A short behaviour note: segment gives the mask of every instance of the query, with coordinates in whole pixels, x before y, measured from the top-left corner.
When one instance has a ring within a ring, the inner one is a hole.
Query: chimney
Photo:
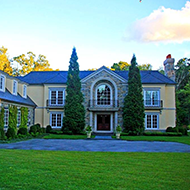
[[[171,54],[168,54],[166,57],[166,59],[163,64],[164,64],[164,67],[165,75],[172,80],[175,81],[175,74],[174,65],[175,59],[171,57]]]

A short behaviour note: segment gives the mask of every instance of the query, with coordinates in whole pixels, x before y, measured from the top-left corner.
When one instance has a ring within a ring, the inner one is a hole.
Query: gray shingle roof
[[[35,107],[36,105],[27,95],[27,98],[23,98],[20,94],[14,95],[10,93],[6,88],[5,91],[5,92],[0,91],[0,99],[7,101],[21,104],[26,105],[32,106]]]
[[[26,82],[29,84],[39,84],[37,85],[44,84],[65,84],[67,80],[67,75],[68,71],[36,71],[38,72],[33,71],[23,77],[17,77],[22,81]],[[176,84],[175,82],[159,72],[154,70],[150,71],[149,70],[147,71],[140,71],[142,84]],[[125,79],[128,80],[128,71],[111,71],[116,73]],[[82,79],[86,77],[92,73],[97,71],[80,71],[80,79]]]

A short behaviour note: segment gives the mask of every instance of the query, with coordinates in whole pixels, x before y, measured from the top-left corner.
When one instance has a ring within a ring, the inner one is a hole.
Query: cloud
[[[190,1],[187,1],[184,7],[180,10],[174,10],[169,8],[161,7],[157,10],[154,10],[149,16],[136,21],[131,28],[133,28],[128,30],[129,32],[128,40],[133,40],[143,42],[174,42],[181,43],[185,41],[190,41]]]

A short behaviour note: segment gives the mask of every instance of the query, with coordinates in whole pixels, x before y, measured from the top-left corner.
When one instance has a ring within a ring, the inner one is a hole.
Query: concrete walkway
[[[110,152],[185,152],[190,153],[190,145],[172,142],[159,142],[153,141],[155,142],[141,141],[135,141],[113,140],[71,140],[65,139],[61,140],[57,139],[33,139],[31,140],[18,142],[14,143],[6,144],[0,144],[0,149],[14,149],[35,150],[50,150],[71,151],[89,151]]]

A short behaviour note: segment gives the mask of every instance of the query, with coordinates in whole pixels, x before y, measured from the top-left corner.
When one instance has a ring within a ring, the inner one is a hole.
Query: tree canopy
[[[9,62],[7,51],[8,49],[3,46],[0,48],[0,70],[1,70],[9,74],[10,75],[12,75],[13,71],[13,69],[12,69],[10,61]]]
[[[27,55],[23,54],[13,58],[13,60],[17,62],[21,67],[22,68],[18,70],[19,75],[24,75],[30,73],[32,71],[51,71],[54,69],[50,68],[50,65],[47,59],[46,60],[46,56],[40,54],[37,58],[36,55],[32,52],[28,52]]]
[[[131,61],[131,65],[129,68],[128,90],[128,92],[124,100],[123,115],[123,126],[126,132],[131,134],[134,135],[138,135],[143,133],[144,129],[144,116],[145,118],[144,109],[144,104],[142,92],[142,86],[140,72],[138,67],[137,66],[136,59],[135,55],[134,55]]]
[[[190,58],[181,58],[177,63],[175,67],[176,71],[176,84],[177,82],[176,89],[176,101],[177,119],[177,126],[188,125],[190,125]]]
[[[111,67],[112,70],[121,71],[129,70],[129,69],[131,65],[132,64],[130,64],[126,62],[121,61],[117,63],[114,63]],[[141,70],[151,70],[152,68],[151,64],[143,64],[141,65],[137,65],[137,67]]]

